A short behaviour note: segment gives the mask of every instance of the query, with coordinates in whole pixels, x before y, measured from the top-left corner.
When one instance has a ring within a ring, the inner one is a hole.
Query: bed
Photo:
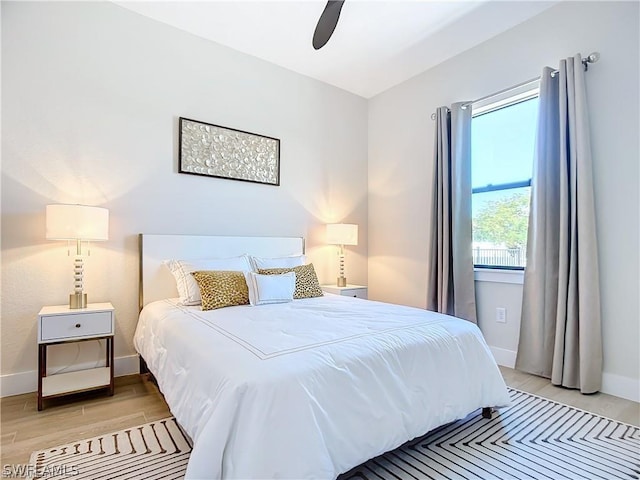
[[[141,312],[134,339],[135,347],[163,393],[172,413],[194,442],[186,478],[334,478],[369,459],[390,450],[437,427],[463,417],[478,409],[509,404],[508,392],[496,364],[478,328],[469,322],[420,309],[328,294],[281,304],[253,306],[243,305],[202,312],[199,306],[182,306],[177,299],[175,281],[161,261],[174,258],[226,257],[248,253],[268,257],[298,255],[304,252],[304,241],[300,238],[141,235]]]

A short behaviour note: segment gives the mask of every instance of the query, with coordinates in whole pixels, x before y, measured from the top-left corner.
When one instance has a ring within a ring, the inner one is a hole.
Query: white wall
[[[36,389],[36,316],[42,305],[65,304],[72,289],[72,257],[67,257],[65,243],[44,240],[45,205],[49,203],[79,203],[104,206],[111,211],[110,240],[92,246],[92,255],[86,261],[85,287],[91,301],[112,301],[117,311],[116,353],[120,374],[136,367],[132,342],[138,311],[138,233],[167,233],[304,236],[322,282],[334,282],[337,262],[332,247],[324,245],[323,224],[334,220],[360,224],[360,244],[349,248],[349,280],[355,283],[367,282],[367,100],[138,15],[113,4],[92,2],[43,3],[2,3],[2,268],[1,367],[3,395]],[[281,187],[177,174],[177,118],[181,116],[279,138],[281,142]],[[62,367],[74,359],[77,346],[52,348],[51,363]],[[79,362],[93,362],[99,357],[96,345],[90,342],[81,345]]]
[[[430,117],[436,107],[458,101],[476,99],[538,76],[545,65],[557,66],[559,58],[599,51],[602,59],[587,72],[588,99],[590,108],[601,279],[604,350],[604,391],[640,400],[640,363],[638,343],[640,337],[639,278],[639,156],[638,133],[640,129],[638,114],[639,98],[639,6],[637,2],[563,2],[536,17],[377,96],[369,101],[369,296],[374,299],[425,307],[425,297],[430,215],[422,213],[431,209],[432,160],[434,127]],[[507,357],[516,355],[522,286],[500,283],[477,283],[479,322],[489,343]],[[508,307],[508,322],[504,325],[495,325],[495,306]]]
[[[36,315],[42,305],[65,303],[71,288],[72,257],[66,257],[66,245],[44,240],[44,208],[47,203],[68,202],[106,206],[111,212],[111,240],[94,246],[86,264],[86,288],[92,301],[112,300],[117,309],[116,353],[121,372],[134,366],[131,341],[137,317],[137,234],[141,232],[247,235],[303,235],[323,282],[335,280],[334,252],[322,242],[322,223],[342,220],[360,224],[360,246],[349,248],[349,281],[364,284],[367,278],[367,248],[370,298],[417,306],[425,306],[427,258],[431,180],[433,124],[429,117],[437,106],[483,96],[539,75],[542,65],[557,65],[558,58],[599,50],[603,57],[587,74],[592,123],[601,270],[606,389],[620,395],[638,388],[639,369],[638,192],[638,3],[567,2],[372,99],[367,120],[366,100],[145,18],[109,3],[2,3],[2,213],[1,388],[4,395],[35,387],[36,351]],[[177,116],[185,116],[281,138],[281,187],[177,174]],[[508,357],[516,349],[521,288],[515,284],[477,283],[480,323],[490,344]],[[75,358],[75,346],[52,355],[52,364],[63,366]],[[90,362],[98,358],[95,346],[82,344],[79,361]],[[508,307],[508,324],[494,323],[495,306]],[[367,201],[367,132],[369,156]]]

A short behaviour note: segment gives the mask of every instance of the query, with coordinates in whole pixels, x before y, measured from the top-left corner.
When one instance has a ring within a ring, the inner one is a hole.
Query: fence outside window
[[[478,248],[473,248],[473,261],[474,265],[509,267],[517,267],[521,268],[526,266],[526,251],[522,248]]]

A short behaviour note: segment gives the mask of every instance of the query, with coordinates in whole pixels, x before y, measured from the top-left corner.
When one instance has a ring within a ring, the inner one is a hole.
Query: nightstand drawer
[[[333,285],[324,285],[320,288],[326,293],[329,293],[344,296],[354,297],[362,299],[368,299],[368,290],[366,286],[356,285],[348,285],[344,287],[340,287]]]
[[[355,288],[351,289],[346,289],[341,292],[341,295],[344,296],[357,297],[355,298],[367,299],[367,289],[365,288]]]
[[[112,322],[112,312],[108,311],[102,312],[92,312],[63,315],[51,315],[40,318],[41,326],[41,342],[56,341],[94,336],[108,335],[113,333]]]

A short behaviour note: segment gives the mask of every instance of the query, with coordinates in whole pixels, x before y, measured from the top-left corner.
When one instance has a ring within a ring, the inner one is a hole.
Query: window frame
[[[540,85],[540,80],[539,78],[484,98],[470,104],[472,119],[487,114],[539,97]],[[473,199],[473,194],[507,190],[526,187],[531,187],[532,178],[499,184],[490,184],[480,187],[472,188],[471,193]],[[479,264],[474,264],[474,269],[485,271],[493,270],[500,271],[524,271],[526,267],[522,266],[491,265]]]

